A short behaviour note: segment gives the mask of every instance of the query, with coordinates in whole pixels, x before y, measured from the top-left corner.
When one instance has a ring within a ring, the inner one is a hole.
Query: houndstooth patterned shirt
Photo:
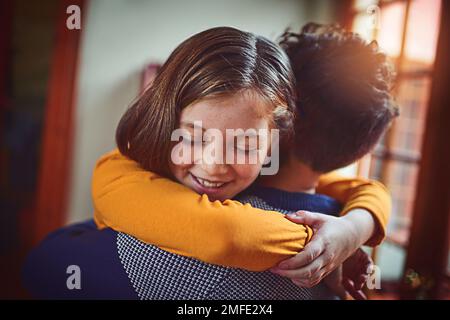
[[[255,272],[209,264],[198,260],[170,253],[152,245],[146,244],[135,238],[125,233],[117,233],[117,246],[120,260],[138,296],[142,300],[148,299],[165,300],[177,300],[181,299],[194,300],[231,299],[285,300],[334,299],[338,298],[322,283],[311,289],[298,287],[287,278],[272,273],[268,271],[262,272]],[[255,196],[243,196],[240,201],[262,209],[277,211],[287,214],[289,211],[274,208],[261,199]]]

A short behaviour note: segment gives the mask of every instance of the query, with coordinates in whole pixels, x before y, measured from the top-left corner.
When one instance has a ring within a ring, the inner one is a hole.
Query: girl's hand
[[[305,246],[304,250],[293,257],[281,262],[275,267],[269,270],[275,273],[289,278],[295,280],[295,284],[305,287],[312,287],[316,285],[325,277],[339,266],[362,245],[369,239],[373,232],[374,226],[374,222],[371,214],[359,209],[353,210],[363,212],[350,212],[346,215],[342,217],[335,217],[312,212],[300,211],[293,215],[286,216],[291,222],[306,224],[314,229],[314,235],[311,241]]]
[[[324,282],[340,299],[345,300],[347,299],[348,294],[343,284],[343,267],[339,266],[326,277],[324,278]]]
[[[350,256],[344,263],[326,277],[323,280],[326,285],[337,295],[342,299],[346,299],[350,295],[353,299],[360,300],[366,300],[367,298],[362,289],[368,278],[368,271],[373,266],[373,262],[369,255],[359,248],[355,253]]]
[[[373,262],[369,255],[361,249],[359,249],[344,262],[343,267],[342,283],[346,290],[354,299],[359,300],[363,300],[368,299],[362,290],[364,285],[367,281],[368,277],[368,271],[373,267]]]

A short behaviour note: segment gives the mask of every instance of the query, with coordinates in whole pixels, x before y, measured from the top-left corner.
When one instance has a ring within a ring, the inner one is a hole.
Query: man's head
[[[398,116],[398,109],[390,92],[394,78],[394,73],[385,54],[381,53],[376,42],[368,43],[355,33],[348,32],[335,25],[321,25],[310,23],[303,28],[300,34],[289,32],[283,34],[280,43],[289,56],[297,83],[297,116],[295,126],[295,135],[290,148],[296,158],[310,167],[314,171],[324,173],[343,167],[359,159],[373,148],[394,117]]]

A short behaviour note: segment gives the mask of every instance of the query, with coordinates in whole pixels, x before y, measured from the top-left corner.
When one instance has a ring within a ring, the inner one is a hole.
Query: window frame
[[[395,120],[392,125],[386,133],[383,145],[378,145],[370,155],[362,159],[358,162],[357,171],[358,175],[367,176],[373,175],[374,169],[371,162],[376,160],[381,161],[381,172],[378,179],[389,186],[392,175],[389,173],[391,165],[396,163],[417,166],[418,168],[422,159],[420,152],[417,154],[403,150],[396,149],[394,145],[395,138],[400,136],[401,132],[398,129],[398,124]],[[434,63],[426,68],[415,70],[403,70],[403,63],[405,60],[405,52],[407,41],[407,33],[412,4],[414,0],[379,0],[372,3],[382,10],[394,4],[401,3],[405,3],[405,7],[401,29],[401,42],[399,55],[395,58],[394,63],[397,73],[397,83],[393,90],[394,97],[399,95],[399,89],[403,84],[416,79],[422,79],[430,81],[430,90],[434,72]],[[387,241],[403,248],[407,248],[408,244],[409,232],[412,226],[408,226],[407,233],[404,228],[395,229],[387,233]],[[353,0],[348,18],[345,24],[349,30],[353,30],[353,25],[358,15],[366,13],[364,8],[358,9],[355,6],[356,0]],[[429,95],[425,105],[425,115],[429,108],[430,100]],[[376,39],[378,35],[376,32],[372,35],[372,39]],[[397,211],[392,214],[399,214]]]

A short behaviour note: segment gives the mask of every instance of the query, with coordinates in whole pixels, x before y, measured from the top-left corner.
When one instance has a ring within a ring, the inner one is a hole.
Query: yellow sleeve
[[[100,158],[93,173],[92,192],[94,204],[94,218],[99,228],[110,227],[117,231],[128,233],[147,243],[153,244],[167,251],[185,256],[196,258],[205,262],[255,271],[263,271],[292,256],[301,251],[313,235],[310,227],[293,223],[277,212],[260,210],[231,200],[210,202],[206,195],[200,195],[180,184],[143,169],[136,163],[115,150]]]
[[[381,243],[384,239],[386,235],[386,230],[389,217],[391,210],[391,199],[390,194],[386,187],[379,182],[367,179],[359,178],[344,178],[336,173],[329,173],[321,177],[316,192],[329,195],[345,205],[340,215],[344,215],[353,209],[359,208],[364,209],[370,212],[374,219],[376,227],[374,234],[365,245],[375,246]]]

